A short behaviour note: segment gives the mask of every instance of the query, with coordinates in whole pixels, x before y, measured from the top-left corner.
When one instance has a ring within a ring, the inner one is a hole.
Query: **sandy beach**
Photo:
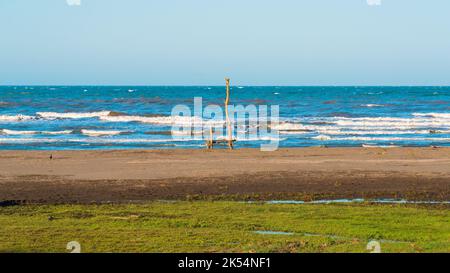
[[[281,149],[275,152],[262,152],[256,149],[222,150],[129,150],[107,151],[0,151],[0,200],[28,203],[67,203],[140,202],[152,200],[176,200],[216,198],[221,199],[242,199],[263,200],[286,199],[308,200],[326,198],[402,198],[412,200],[450,200],[450,148],[296,148],[292,149]]]

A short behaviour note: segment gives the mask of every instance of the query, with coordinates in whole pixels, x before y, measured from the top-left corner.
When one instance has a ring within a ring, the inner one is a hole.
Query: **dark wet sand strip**
[[[150,151],[136,150],[114,151],[0,151],[0,200],[16,200],[29,203],[59,203],[142,202],[153,200],[217,199],[246,200],[309,200],[343,198],[391,198],[413,200],[435,200],[446,201],[450,200],[450,148],[300,148],[296,149],[284,149],[274,152],[261,152],[255,149],[205,151],[201,150],[167,150]],[[54,159],[48,159],[51,153]]]

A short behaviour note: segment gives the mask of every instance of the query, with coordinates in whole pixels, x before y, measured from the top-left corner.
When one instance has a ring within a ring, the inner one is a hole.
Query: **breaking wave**
[[[111,136],[123,134],[128,132],[123,131],[109,130],[87,130],[83,129],[82,128],[81,133],[88,136],[92,136],[96,137],[101,136]]]
[[[26,115],[22,115],[20,114],[18,115],[0,115],[0,122],[8,122],[23,121],[35,119],[35,117]]]
[[[429,117],[445,119],[450,119],[450,113],[414,113],[413,115],[417,117]]]
[[[113,116],[107,115],[102,117],[101,115],[100,120],[104,121],[113,122],[137,122],[153,124],[168,125],[177,124],[182,125],[187,124],[191,124],[195,122],[202,122],[202,119],[195,117],[188,117],[178,116],[174,117],[170,116],[157,116],[153,117],[139,116],[129,116],[125,115],[119,116]]]
[[[69,130],[59,131],[21,131],[17,130],[1,129],[0,132],[1,134],[10,135],[32,135],[36,134],[51,135],[61,135],[70,134],[74,131]]]
[[[111,114],[111,111],[99,111],[97,112],[82,112],[78,113],[74,112],[63,113],[51,112],[38,112],[35,114],[39,117],[46,119],[74,119],[91,118],[107,116]]]
[[[450,138],[437,138],[415,137],[333,137],[325,135],[318,135],[320,136],[312,137],[313,139],[322,140],[326,140],[347,141],[422,141],[443,142],[450,142]]]

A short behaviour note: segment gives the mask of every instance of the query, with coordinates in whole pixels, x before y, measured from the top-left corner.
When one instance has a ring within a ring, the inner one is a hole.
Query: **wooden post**
[[[226,84],[226,91],[225,110],[226,117],[228,136],[228,143],[229,149],[233,149],[233,144],[232,135],[231,124],[229,116],[228,107],[230,96],[230,80],[229,78],[225,78]]]
[[[211,125],[210,128],[210,137],[208,149],[212,149],[213,147],[213,130]]]

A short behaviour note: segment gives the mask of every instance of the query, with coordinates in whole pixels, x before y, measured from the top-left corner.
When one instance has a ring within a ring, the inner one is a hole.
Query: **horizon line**
[[[6,84],[4,85],[0,84],[0,87],[223,87],[224,85],[213,84],[209,85],[205,84],[144,84],[132,84],[128,85],[124,84],[16,84],[18,85],[10,84]],[[237,84],[233,84],[229,86],[236,87],[450,87],[450,84],[446,85],[357,85],[359,84],[351,85],[253,85],[245,84],[241,85]]]

